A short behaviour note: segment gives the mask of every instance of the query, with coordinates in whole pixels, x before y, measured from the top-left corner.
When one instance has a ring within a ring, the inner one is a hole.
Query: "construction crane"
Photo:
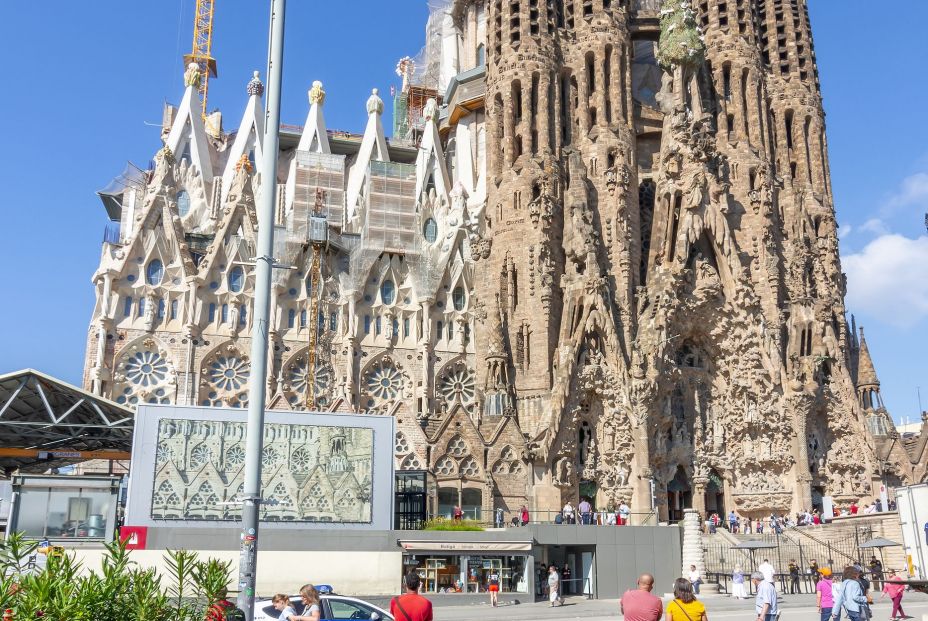
[[[208,84],[210,77],[218,77],[217,65],[216,61],[211,55],[212,32],[215,2],[211,0],[196,0],[192,52],[184,56],[184,66],[188,67],[192,63],[197,65],[200,69],[201,76],[198,89],[201,98],[202,116],[205,121],[207,114]]]
[[[326,192],[321,188],[316,187],[313,212],[310,218],[309,236],[312,252],[310,271],[310,293],[309,342],[306,371],[306,390],[305,407],[309,410],[315,409],[315,368],[316,364],[318,336],[321,328],[318,317],[321,294],[319,287],[321,280],[321,257],[327,241],[327,223],[325,211]]]

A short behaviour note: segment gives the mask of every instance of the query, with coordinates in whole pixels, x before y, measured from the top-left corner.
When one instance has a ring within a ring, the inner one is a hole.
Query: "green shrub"
[[[441,518],[435,518],[426,521],[423,530],[440,531],[483,531],[484,529],[480,522],[473,520],[462,520],[457,522]]]
[[[37,544],[27,541],[21,533],[14,533],[0,543],[0,608],[13,610],[14,619],[53,621],[202,621],[208,608],[223,597],[231,575],[231,564],[211,559],[200,561],[196,554],[188,551],[169,551],[166,555],[170,583],[166,589],[154,569],[141,569],[132,561],[124,543],[114,542],[107,544],[100,571],[84,572],[72,553],[48,557],[45,568],[40,571],[29,567],[28,558],[37,549]]]

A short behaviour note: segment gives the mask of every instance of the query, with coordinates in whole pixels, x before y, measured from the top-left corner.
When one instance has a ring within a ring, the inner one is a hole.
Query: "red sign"
[[[127,549],[146,549],[147,539],[147,527],[143,526],[122,526],[120,529],[120,541],[123,542],[127,541],[126,546]]]

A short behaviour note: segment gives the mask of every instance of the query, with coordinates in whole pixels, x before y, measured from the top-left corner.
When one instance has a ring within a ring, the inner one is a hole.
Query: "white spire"
[[[331,153],[322,109],[325,98],[322,82],[317,80],[313,82],[312,87],[308,92],[310,108],[297,149],[303,151],[313,151],[327,154]]]
[[[237,133],[229,154],[222,177],[221,197],[223,204],[227,196],[235,174],[237,165],[243,155],[247,156],[253,151],[255,169],[260,169],[260,162],[263,156],[264,115],[261,97],[264,91],[264,86],[259,77],[259,72],[255,71],[246,88],[249,98]],[[255,195],[260,191],[259,187],[255,187]]]
[[[358,207],[357,202],[365,182],[368,166],[372,160],[389,162],[390,160],[381,117],[383,110],[383,101],[378,94],[378,89],[374,88],[366,104],[368,115],[368,120],[358,155],[351,169],[348,182],[346,207],[348,221],[357,215]]]
[[[165,143],[179,160],[184,154],[186,149],[189,145],[190,163],[199,173],[206,187],[212,182],[213,175],[207,140],[202,118],[197,101],[200,76],[198,67],[195,63],[191,63],[184,75],[186,89],[172,126]]]

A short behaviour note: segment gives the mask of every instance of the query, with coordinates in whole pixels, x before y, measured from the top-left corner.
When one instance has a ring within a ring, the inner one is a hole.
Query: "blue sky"
[[[3,224],[0,228],[0,283],[5,294],[0,305],[0,373],[31,366],[80,385],[86,336],[94,298],[90,278],[97,266],[106,214],[94,192],[103,187],[131,160],[144,166],[157,151],[163,101],[178,102],[182,93],[181,55],[190,49],[194,0],[139,2],[100,0],[93,2],[7,2],[0,11],[0,50],[5,61],[5,96],[0,99],[4,150],[0,156]],[[896,418],[917,416],[916,386],[923,386],[923,407],[928,408],[928,240],[922,220],[928,208],[928,135],[923,24],[928,22],[928,2],[895,2],[895,19],[878,19],[870,0],[809,0],[826,109],[831,169],[842,238],[843,265],[849,279],[849,307],[865,329],[883,387],[884,399]],[[424,42],[425,0],[354,0],[343,2],[292,0],[288,5],[282,120],[301,125],[307,110],[306,91],[314,79],[323,80],[327,94],[325,117],[330,128],[361,131],[365,119],[364,104],[372,86],[388,97],[397,59],[417,52]],[[266,67],[267,2],[230,0],[217,3],[213,52],[218,61],[220,78],[211,82],[210,104],[223,110],[225,128],[237,127],[246,99],[244,88],[253,70]]]

